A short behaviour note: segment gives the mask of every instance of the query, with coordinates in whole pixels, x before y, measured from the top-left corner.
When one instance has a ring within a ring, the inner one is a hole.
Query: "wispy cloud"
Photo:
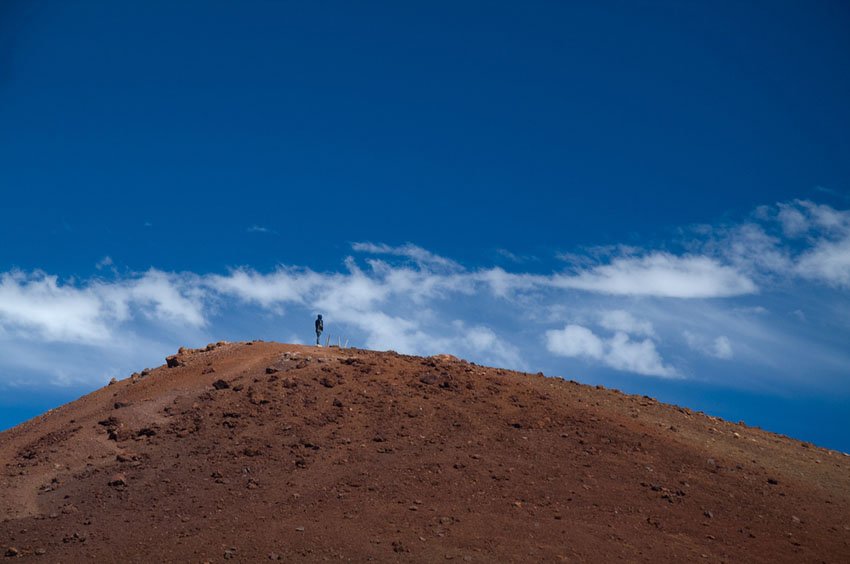
[[[384,244],[377,244],[366,242],[356,242],[352,244],[352,249],[358,252],[382,255],[391,255],[409,258],[417,264],[421,266],[445,268],[455,270],[461,269],[460,265],[453,260],[437,255],[418,246],[409,243],[399,246],[392,246]]]
[[[275,230],[255,224],[246,229],[246,232],[251,233],[276,234],[277,233]]]

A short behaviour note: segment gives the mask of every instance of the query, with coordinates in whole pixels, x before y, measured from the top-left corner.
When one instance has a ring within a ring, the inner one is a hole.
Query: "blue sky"
[[[451,352],[477,361],[619,387],[850,452],[850,93],[850,9],[842,2],[687,3],[677,2],[378,3],[6,1],[0,12],[0,429],[161,360],[179,346],[255,338],[309,342],[312,317],[321,310],[329,332],[360,346],[421,354]]]

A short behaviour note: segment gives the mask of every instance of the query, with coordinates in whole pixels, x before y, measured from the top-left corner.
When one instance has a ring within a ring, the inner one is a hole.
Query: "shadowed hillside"
[[[640,397],[553,378],[482,367],[447,356],[424,358],[357,350],[341,350],[256,342],[214,345],[168,358],[168,365],[121,380],[0,435],[0,556],[48,561],[180,562],[285,560],[540,561],[609,561],[850,562],[850,458],[839,453]]]

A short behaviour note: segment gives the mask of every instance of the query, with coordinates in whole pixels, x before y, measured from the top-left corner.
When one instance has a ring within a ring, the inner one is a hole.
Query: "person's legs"
[[[319,345],[320,345],[320,339],[321,331],[316,331],[317,339],[316,344]]]

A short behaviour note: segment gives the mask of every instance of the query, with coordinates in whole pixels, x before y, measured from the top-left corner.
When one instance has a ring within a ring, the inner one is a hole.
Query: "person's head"
[[[322,315],[320,314],[318,314],[318,319],[322,320],[320,319],[322,319]]]

